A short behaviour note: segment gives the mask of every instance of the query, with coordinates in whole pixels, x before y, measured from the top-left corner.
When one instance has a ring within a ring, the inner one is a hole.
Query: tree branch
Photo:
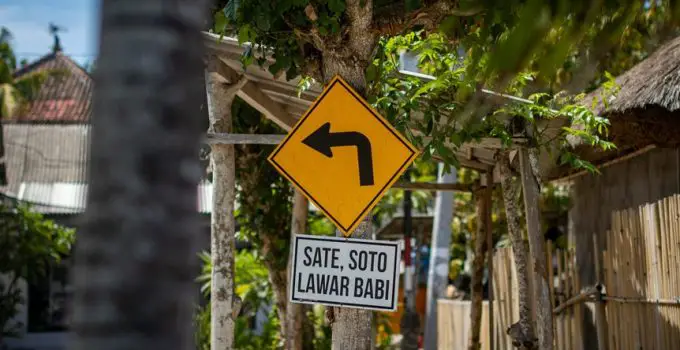
[[[417,25],[423,25],[427,31],[434,29],[440,23],[442,19],[448,16],[459,16],[464,17],[476,15],[482,12],[482,7],[475,7],[471,9],[461,9],[455,7],[455,2],[447,0],[438,0],[427,4],[418,10],[412,11],[405,11],[403,2],[398,2],[376,9],[374,19],[374,27],[378,35],[397,35]]]
[[[348,32],[349,38],[349,49],[362,60],[369,60],[375,45],[376,36],[371,30],[373,18],[373,0],[346,0],[346,11],[349,22],[349,28]]]

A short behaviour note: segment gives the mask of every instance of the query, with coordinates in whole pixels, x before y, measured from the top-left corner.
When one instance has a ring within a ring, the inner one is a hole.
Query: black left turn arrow
[[[332,147],[347,146],[356,146],[358,155],[358,166],[359,170],[360,186],[369,186],[374,185],[372,157],[372,152],[370,140],[363,134],[358,132],[337,132],[331,133],[330,130],[331,125],[329,121],[313,132],[302,141],[306,145],[324,155],[330,158],[333,158]]]

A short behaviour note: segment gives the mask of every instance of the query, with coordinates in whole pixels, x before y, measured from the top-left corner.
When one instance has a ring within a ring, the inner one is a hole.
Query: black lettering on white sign
[[[293,261],[293,272],[291,276],[291,284],[290,301],[300,303],[315,303],[327,305],[391,311],[396,310],[399,278],[400,247],[398,242],[363,240],[303,235],[296,235],[295,240],[295,248],[291,257]]]

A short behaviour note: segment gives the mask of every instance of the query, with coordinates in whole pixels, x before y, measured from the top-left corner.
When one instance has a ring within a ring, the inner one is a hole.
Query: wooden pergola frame
[[[240,45],[236,39],[203,32],[203,37],[210,56],[216,57],[219,64],[211,69],[226,83],[237,89],[236,95],[286,131],[290,131],[322,91],[322,87],[317,84],[304,91],[299,91],[300,76],[289,80],[283,74],[274,76],[266,69],[272,62],[266,49],[251,47],[254,56],[265,60],[262,66],[255,65],[243,66],[240,58],[250,44]],[[497,155],[502,148],[502,140],[494,138],[483,138],[476,142],[463,145],[454,150],[461,167],[475,170],[486,174],[480,184],[452,184],[410,183],[398,182],[392,187],[413,190],[477,192],[482,187],[491,187],[500,181]],[[532,171],[528,161],[528,150],[525,139],[513,139],[513,149],[510,153],[510,164],[518,164],[524,195],[524,200],[527,213],[527,225],[530,237],[539,237],[538,204],[539,188],[534,184]],[[204,141],[208,144],[278,144],[286,135],[207,133]],[[556,135],[567,122],[562,118],[555,118],[540,127],[550,135]],[[547,174],[555,165],[554,154],[544,152],[539,155],[539,167]],[[489,216],[485,230],[487,242],[491,245],[490,209],[484,210],[479,207],[480,212]],[[490,91],[486,93],[498,98],[518,99],[513,96],[507,96]],[[486,203],[478,205],[490,208],[491,195],[484,195]],[[491,265],[492,251],[487,262]],[[493,322],[491,317],[490,324],[493,328]],[[266,57],[260,56],[263,51]]]

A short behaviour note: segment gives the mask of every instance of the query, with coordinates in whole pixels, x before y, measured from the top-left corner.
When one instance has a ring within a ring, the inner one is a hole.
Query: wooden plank
[[[472,183],[473,184],[450,183],[423,183],[415,182],[411,183],[405,182],[396,182],[392,187],[394,188],[412,190],[440,191],[448,191],[467,192],[471,192],[476,187],[479,185]]]
[[[207,133],[204,138],[204,143],[209,144],[250,144],[273,145],[279,144],[285,137],[285,135],[275,134],[242,134],[220,133]]]
[[[237,94],[242,99],[251,106],[256,109],[266,117],[271,120],[284,130],[289,131],[291,130],[297,121],[286,109],[284,106],[274,101],[260,89],[256,83],[248,81]]]

